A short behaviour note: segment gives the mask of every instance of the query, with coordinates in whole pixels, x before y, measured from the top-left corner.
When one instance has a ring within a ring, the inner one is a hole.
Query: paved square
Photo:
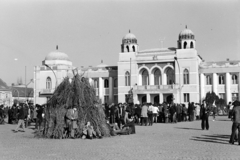
[[[217,121],[212,121],[210,117],[210,130],[201,130],[200,125],[201,127],[200,121],[188,122],[182,122],[175,124],[165,124],[159,123],[152,126],[136,126],[137,133],[134,135],[118,136],[110,138],[88,140],[74,139],[76,140],[68,139],[63,140],[49,139],[40,139],[34,138],[33,131],[32,129],[27,129],[25,133],[21,132],[15,133],[11,131],[17,125],[0,125],[0,160],[32,160],[38,159],[51,160],[55,159],[70,160],[116,160],[120,160],[124,159],[133,160],[163,159],[170,160],[196,160],[208,160],[212,159],[217,160],[233,159],[240,160],[240,147],[236,142],[234,146],[228,143],[231,130],[232,122],[225,116],[223,117],[217,117]]]

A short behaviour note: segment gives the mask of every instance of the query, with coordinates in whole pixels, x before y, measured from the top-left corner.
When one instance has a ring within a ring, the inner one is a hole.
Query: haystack
[[[40,135],[47,138],[63,138],[66,126],[65,121],[65,116],[68,109],[74,107],[78,110],[77,131],[77,137],[81,137],[84,125],[89,121],[92,124],[95,131],[105,137],[111,136],[111,130],[110,126],[106,123],[105,114],[103,109],[95,93],[95,89],[89,83],[88,79],[81,76],[78,74],[71,79],[68,77],[66,77],[54,92],[52,97],[47,103],[45,110],[45,119],[44,128]]]

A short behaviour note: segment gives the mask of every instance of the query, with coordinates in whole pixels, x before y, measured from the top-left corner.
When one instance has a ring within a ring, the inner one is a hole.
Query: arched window
[[[132,47],[133,51],[134,53],[135,51],[135,46]]]
[[[127,52],[129,52],[129,46],[126,46]]]
[[[190,44],[190,48],[194,48],[193,43],[192,41]]]
[[[130,86],[130,73],[127,71],[125,74],[125,86]]]
[[[187,42],[185,40],[184,44],[184,48],[185,50],[187,46]]]
[[[189,84],[189,71],[186,69],[185,68],[183,75],[183,80],[184,84]]]
[[[149,75],[147,70],[145,69],[142,73],[142,85],[148,85],[149,83]]]
[[[104,81],[104,88],[109,88],[109,81],[110,80],[106,79]]]
[[[167,85],[170,85],[175,83],[175,74],[173,69],[171,68],[167,68],[166,72],[167,80]]]
[[[114,79],[114,88],[117,88],[118,86],[118,79],[116,79],[118,78]]]
[[[211,85],[212,83],[210,75],[207,75],[206,78],[206,85]]]
[[[225,84],[224,80],[224,76],[223,75],[219,75],[219,84]]]
[[[46,89],[52,89],[52,85],[51,78],[49,77],[47,77],[46,82]]]
[[[160,85],[161,83],[161,79],[160,76],[161,78],[161,73],[159,69],[156,69],[154,72],[154,85]]]
[[[232,77],[232,84],[238,84],[238,79],[237,75],[233,74]]]

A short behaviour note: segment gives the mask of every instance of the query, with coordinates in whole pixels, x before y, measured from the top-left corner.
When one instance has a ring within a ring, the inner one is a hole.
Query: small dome
[[[122,40],[122,42],[123,44],[128,43],[137,43],[137,40],[135,35],[131,33],[130,34],[130,29],[129,32],[129,33],[124,36]]]
[[[59,52],[57,49],[56,51],[50,52],[45,58],[45,60],[64,60],[69,61],[69,59],[68,55],[62,52]]]
[[[179,36],[179,40],[184,39],[195,39],[194,33],[189,29],[187,29],[187,25],[185,30],[184,28],[184,30],[180,32]]]

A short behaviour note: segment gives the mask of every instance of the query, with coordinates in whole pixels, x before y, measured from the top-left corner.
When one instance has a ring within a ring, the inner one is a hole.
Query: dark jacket
[[[205,107],[202,105],[200,109],[200,118],[202,118],[204,116],[209,116],[210,112],[209,106],[208,108],[207,106]]]
[[[240,123],[240,106],[237,106],[233,108],[233,113],[232,111],[233,117],[233,122],[236,123]]]
[[[21,120],[25,119],[24,108],[25,107],[20,107],[20,109],[18,111],[18,119],[22,119]]]

